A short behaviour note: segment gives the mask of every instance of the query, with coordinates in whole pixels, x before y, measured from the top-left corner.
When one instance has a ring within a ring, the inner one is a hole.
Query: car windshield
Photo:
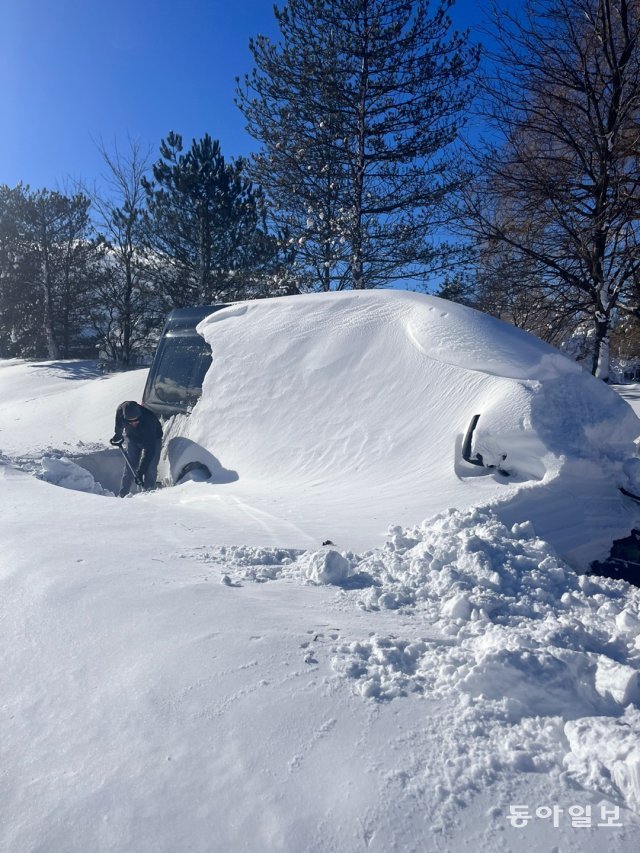
[[[158,400],[167,403],[191,406],[199,399],[202,391],[202,384],[207,371],[212,362],[212,354],[209,346],[203,338],[196,334],[185,336],[168,336],[164,341],[153,385],[153,390]]]

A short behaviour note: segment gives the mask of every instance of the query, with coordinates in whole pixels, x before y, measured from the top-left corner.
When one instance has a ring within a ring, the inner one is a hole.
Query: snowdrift
[[[562,556],[578,568],[605,557],[613,539],[628,534],[637,513],[630,500],[619,493],[618,486],[640,490],[639,484],[630,482],[625,463],[634,456],[638,425],[634,412],[618,395],[552,348],[532,336],[479,312],[432,297],[397,291],[296,296],[234,305],[205,319],[197,329],[211,345],[215,360],[204,382],[202,398],[182,431],[195,449],[203,448],[244,487],[294,491],[300,518],[322,512],[329,532],[346,511],[352,521],[364,523],[384,506],[385,523],[415,524],[445,509],[491,504],[504,523],[532,522],[538,535],[553,544]],[[462,439],[474,414],[481,414],[472,445],[486,465],[503,466],[510,474],[461,462]]]

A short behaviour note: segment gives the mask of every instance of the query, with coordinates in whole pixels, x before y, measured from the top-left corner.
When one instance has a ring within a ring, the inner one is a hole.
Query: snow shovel
[[[133,476],[134,481],[139,488],[142,488],[142,482],[138,476],[132,465],[126,452],[121,443],[118,446],[125,460],[126,464]]]

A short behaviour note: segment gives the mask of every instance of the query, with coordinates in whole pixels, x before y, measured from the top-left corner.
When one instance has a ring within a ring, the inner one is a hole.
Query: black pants
[[[143,478],[144,490],[155,488],[158,466],[162,444],[162,439],[157,439],[154,452]],[[142,448],[136,444],[127,439],[124,448],[133,471],[137,470],[142,452]],[[123,497],[129,494],[134,480],[134,476],[128,465],[125,463],[119,496]]]

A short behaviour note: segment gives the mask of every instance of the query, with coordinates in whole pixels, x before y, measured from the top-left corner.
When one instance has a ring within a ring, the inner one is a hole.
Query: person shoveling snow
[[[118,497],[124,497],[128,495],[134,482],[140,489],[149,490],[155,488],[157,470],[162,444],[163,431],[159,419],[150,410],[134,401],[125,401],[116,409],[114,436],[109,440],[112,445],[120,448],[125,458],[125,464]]]

